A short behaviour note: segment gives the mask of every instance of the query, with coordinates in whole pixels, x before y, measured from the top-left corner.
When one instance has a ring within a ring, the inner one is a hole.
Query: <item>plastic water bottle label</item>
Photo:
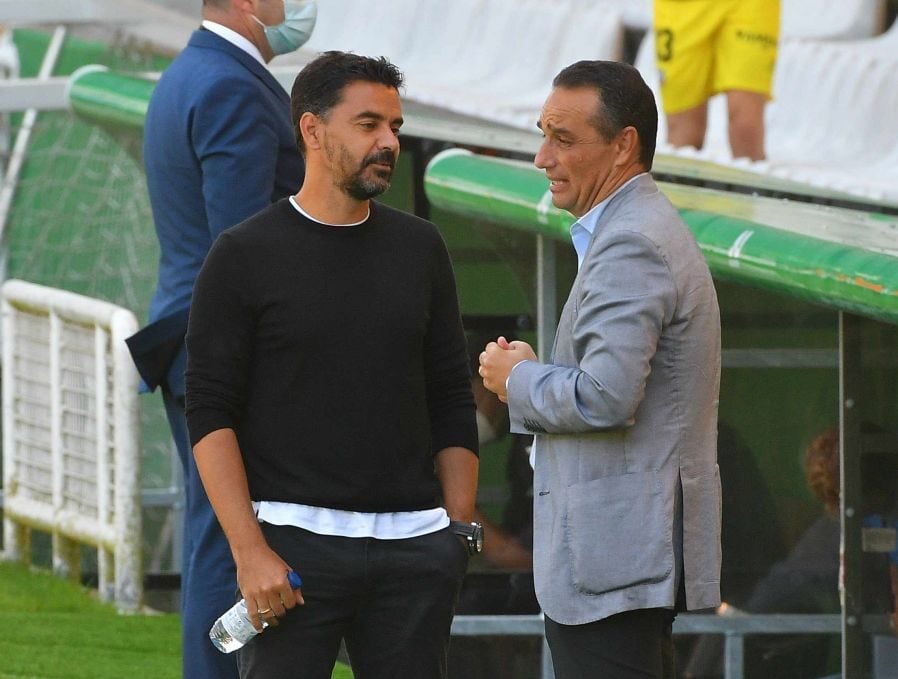
[[[257,634],[246,614],[245,602],[241,601],[222,615],[211,628],[209,636],[214,646],[223,653],[230,653],[242,647]]]
[[[229,610],[222,616],[221,620],[223,628],[235,639],[245,642],[257,634],[256,630],[252,625],[247,616],[245,606],[239,608],[235,607]]]

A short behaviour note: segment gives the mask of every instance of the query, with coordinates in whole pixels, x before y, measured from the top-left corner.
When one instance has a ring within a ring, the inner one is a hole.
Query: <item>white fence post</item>
[[[140,468],[138,378],[124,340],[138,329],[133,313],[112,304],[65,291],[13,280],[2,286],[4,513],[4,552],[6,559],[30,560],[30,530],[37,529],[53,534],[53,569],[63,576],[78,577],[81,542],[98,548],[99,594],[106,600],[114,598],[120,611],[129,612],[140,609],[143,591],[141,509],[139,483]]]
[[[129,610],[136,610],[141,604],[143,592],[141,496],[140,491],[140,422],[138,400],[138,375],[124,340],[137,331],[137,320],[130,311],[119,309],[111,320],[113,374],[122,377],[113,381],[113,401],[116,405],[114,435],[115,467],[115,596],[120,608],[127,606]]]

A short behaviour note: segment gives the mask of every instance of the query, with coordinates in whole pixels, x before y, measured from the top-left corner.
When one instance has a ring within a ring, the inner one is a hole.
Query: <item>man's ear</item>
[[[615,142],[617,154],[618,164],[623,165],[628,165],[638,161],[640,153],[640,142],[637,130],[632,126],[627,126],[621,130]]]
[[[322,120],[316,115],[310,112],[304,112],[300,118],[298,124],[299,131],[305,144],[306,149],[321,149]]]
[[[255,15],[257,12],[257,0],[230,0],[230,4],[236,9],[244,13],[250,13]]]

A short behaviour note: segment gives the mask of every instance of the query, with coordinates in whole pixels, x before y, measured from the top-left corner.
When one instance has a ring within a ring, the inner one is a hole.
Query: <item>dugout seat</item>
[[[622,45],[622,27],[620,17],[605,5],[584,0],[557,0],[550,4],[544,0],[490,1],[481,21],[483,37],[455,60],[443,61],[427,70],[420,69],[417,60],[411,60],[406,67],[408,79],[407,95],[412,99],[462,113],[529,129],[535,125],[541,107],[551,88],[552,79],[562,67],[581,59],[620,59]],[[436,71],[446,72],[446,62],[451,64],[452,76],[441,76]]]
[[[879,34],[883,29],[886,7],[886,0],[781,0],[781,37],[789,39],[848,40],[869,38]]]
[[[452,2],[396,0],[384,5],[364,0],[330,0],[319,5],[317,25],[309,42],[302,50],[307,60],[315,53],[329,49],[340,49],[373,56],[386,56],[404,71],[406,78],[405,96],[418,102],[519,127],[532,128],[553,78],[562,67],[580,59],[621,59],[623,33],[622,20],[613,3],[579,0],[458,0]]]
[[[366,56],[385,56],[402,67],[401,57],[405,56],[412,49],[416,34],[419,30],[420,14],[424,15],[427,4],[409,0],[392,0],[388,3],[380,3],[361,0],[329,0],[318,3],[316,25],[309,40],[300,51],[313,54],[329,50],[349,51]],[[478,5],[485,0],[456,0],[458,5],[473,9],[473,5]]]
[[[653,21],[653,0],[601,0],[604,5],[620,14],[623,25],[626,29],[641,30],[643,31],[651,28]]]

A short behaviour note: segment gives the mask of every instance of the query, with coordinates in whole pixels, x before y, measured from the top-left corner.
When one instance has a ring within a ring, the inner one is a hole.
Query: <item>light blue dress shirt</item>
[[[581,266],[592,235],[607,205],[616,194],[631,182],[646,173],[640,173],[630,179],[602,201],[592,208],[572,225],[570,229],[572,243],[578,258],[578,271]]]

